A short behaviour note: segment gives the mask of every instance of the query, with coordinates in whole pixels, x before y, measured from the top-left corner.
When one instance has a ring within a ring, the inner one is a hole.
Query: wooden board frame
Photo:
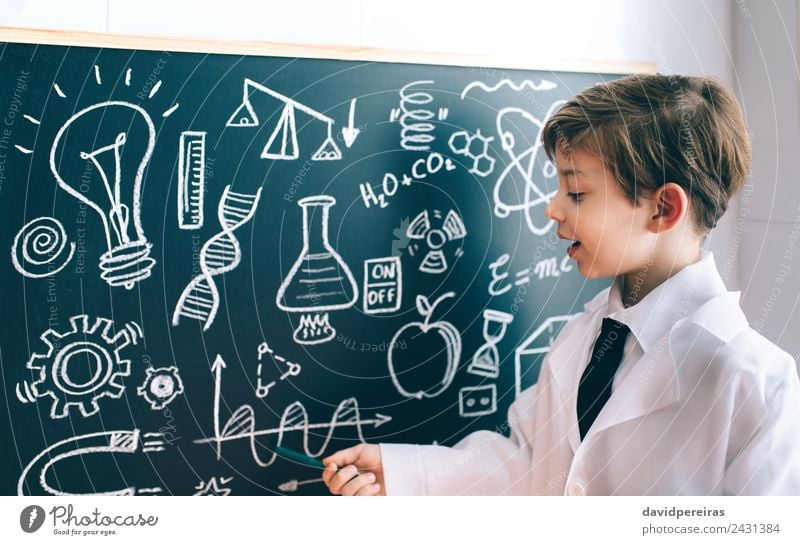
[[[493,68],[617,74],[656,73],[656,65],[652,62],[575,61],[558,61],[545,65],[536,65],[521,56],[505,56],[425,52],[362,47],[289,44],[285,43],[252,41],[229,41],[114,34],[93,32],[4,27],[0,27],[0,42],[4,42],[139,50],[289,57],[354,61],[366,61]]]

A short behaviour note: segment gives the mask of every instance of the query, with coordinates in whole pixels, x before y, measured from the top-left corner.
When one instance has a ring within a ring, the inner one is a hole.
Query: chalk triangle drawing
[[[331,136],[328,136],[317,151],[312,155],[311,159],[315,161],[334,160],[338,160],[342,158],[342,155],[340,150]]]
[[[232,127],[255,127],[259,125],[259,121],[248,98],[245,98],[240,106],[236,109],[227,122],[225,126]]]
[[[261,158],[284,160],[297,159],[299,154],[293,105],[287,104],[283,109],[281,116],[278,122],[261,154]]]

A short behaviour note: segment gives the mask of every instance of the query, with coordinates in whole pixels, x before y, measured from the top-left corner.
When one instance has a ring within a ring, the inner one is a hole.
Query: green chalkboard
[[[557,188],[557,179],[538,142],[542,123],[568,96],[614,75],[383,62],[5,43],[0,48],[0,242],[5,256],[0,262],[0,362],[6,416],[1,421],[0,490],[5,494],[325,494],[318,470],[273,454],[276,445],[319,457],[360,441],[453,444],[473,430],[503,428],[507,409],[520,390],[534,383],[543,357],[562,324],[608,283],[584,280],[566,256],[566,247],[544,215],[547,199]]]

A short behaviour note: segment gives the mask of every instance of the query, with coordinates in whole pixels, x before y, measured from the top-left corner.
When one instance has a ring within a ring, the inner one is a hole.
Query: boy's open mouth
[[[568,248],[567,252],[570,258],[571,257],[572,257],[575,252],[580,246],[581,245],[580,241],[574,241]]]

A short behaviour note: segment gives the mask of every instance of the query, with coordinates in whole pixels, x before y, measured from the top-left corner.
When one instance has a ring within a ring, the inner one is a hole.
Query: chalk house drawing
[[[75,251],[75,243],[71,241],[67,247],[67,237],[61,222],[54,218],[48,217],[39,217],[30,221],[23,226],[14,238],[11,252],[12,262],[16,270],[24,276],[31,278],[41,278],[54,275],[61,271],[70,261]]]

